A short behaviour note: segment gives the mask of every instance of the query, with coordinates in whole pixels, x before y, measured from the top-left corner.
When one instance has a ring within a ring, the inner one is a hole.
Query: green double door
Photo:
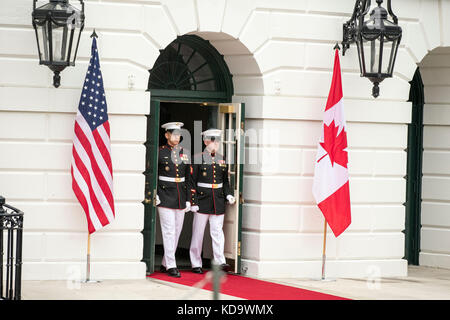
[[[422,192],[422,174],[424,125],[424,87],[419,68],[418,68],[411,82],[410,97],[409,99],[412,103],[412,117],[411,122],[408,126],[407,168],[406,182],[407,180],[405,208],[406,206],[405,227],[405,254],[404,258],[412,265],[419,265],[421,222]]]
[[[145,212],[143,236],[144,240],[143,253],[143,260],[147,266],[147,273],[152,274],[155,269],[155,255],[156,221],[157,213],[156,200],[158,175],[158,152],[160,144],[164,143],[163,135],[160,131],[161,124],[170,121],[180,121],[185,123],[184,127],[189,131],[193,139],[191,145],[191,160],[193,154],[203,150],[201,139],[195,140],[201,126],[201,132],[211,127],[222,129],[224,134],[220,152],[226,160],[228,167],[230,185],[237,201],[232,205],[227,204],[224,226],[225,242],[225,257],[236,273],[240,273],[241,265],[241,233],[243,196],[242,198],[243,180],[245,134],[244,133],[245,105],[241,103],[218,103],[170,102],[152,99],[150,113],[147,117],[147,138],[146,145],[145,198],[144,202]],[[205,241],[209,237],[205,236]]]

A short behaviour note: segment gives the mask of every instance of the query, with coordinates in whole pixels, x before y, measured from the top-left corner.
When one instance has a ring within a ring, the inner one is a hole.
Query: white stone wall
[[[425,57],[420,66],[422,76],[424,84],[425,99],[424,116],[424,140],[422,193],[421,230],[421,249],[419,257],[419,265],[450,268],[450,134],[450,96],[449,92],[450,82],[450,47],[435,49]]]
[[[55,89],[52,85],[52,74],[49,69],[38,64],[36,43],[31,25],[31,2],[24,0],[0,1],[0,38],[3,43],[0,48],[0,192],[8,202],[24,211],[23,279],[74,279],[85,277],[87,245],[87,225],[84,213],[73,194],[71,186],[70,166],[74,120],[81,92],[80,87],[84,80],[90,53],[90,31],[84,31],[76,65],[62,72],[61,88]],[[143,207],[145,158],[146,122],[145,114],[149,114],[149,94],[145,92],[148,73],[139,63],[139,58],[131,56],[135,50],[128,51],[113,43],[122,37],[120,32],[103,33],[99,41],[102,68],[111,127],[112,159],[114,170],[114,191],[116,214],[116,221],[91,236],[91,277],[99,279],[116,278],[145,278],[145,265],[141,262],[143,243],[142,231],[144,216]],[[135,88],[128,90],[128,78],[131,74],[135,76]],[[103,18],[99,13],[86,13],[93,17]],[[87,9],[92,10],[91,3],[86,4]]]
[[[247,128],[278,132],[271,138],[267,136],[250,143],[247,149],[261,155],[259,164],[247,165],[244,183],[243,264],[248,275],[263,277],[308,277],[320,275],[323,218],[313,203],[311,192],[313,161],[320,130],[320,123],[331,80],[334,43],[342,39],[342,25],[352,14],[354,0],[245,0],[86,0],[86,27],[81,40],[77,65],[63,71],[60,89],[53,89],[50,70],[38,65],[37,50],[31,23],[31,3],[27,0],[1,0],[0,5],[0,166],[0,192],[13,204],[25,211],[24,279],[60,279],[71,277],[80,267],[83,274],[87,232],[84,214],[72,195],[69,172],[73,121],[90,51],[92,29],[96,27],[111,124],[117,221],[92,236],[93,273],[100,278],[137,278],[145,276],[145,266],[141,263],[143,218],[144,168],[145,115],[149,112],[150,97],[146,91],[149,72],[161,50],[179,35],[193,33],[208,39],[224,56],[234,77],[235,101],[247,102]],[[406,275],[403,242],[404,216],[407,128],[411,115],[408,99],[409,84],[417,65],[430,49],[450,44],[450,29],[446,17],[450,11],[450,0],[397,0],[393,5],[405,33],[397,60],[395,77],[381,83],[381,96],[376,100],[372,99],[370,81],[359,77],[355,45],[341,59],[348,130],[353,223],[337,240],[329,231],[327,275],[345,277]],[[129,88],[129,75],[134,76],[134,86]]]

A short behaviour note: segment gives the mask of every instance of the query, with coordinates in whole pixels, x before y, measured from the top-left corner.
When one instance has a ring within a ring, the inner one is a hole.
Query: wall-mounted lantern
[[[359,61],[361,76],[369,79],[373,84],[372,95],[376,98],[379,94],[379,83],[386,78],[392,77],[394,67],[398,49],[401,39],[402,33],[402,29],[398,24],[397,16],[393,13],[391,5],[391,0],[387,0],[387,10],[380,6],[384,0],[376,0],[378,6],[374,8],[370,14],[370,19],[365,21],[364,19],[370,8],[371,4],[371,0],[356,0],[352,17],[343,25],[343,55],[345,55],[345,51],[349,48],[351,43],[356,43],[358,51]],[[388,12],[392,18],[392,22],[388,20]]]
[[[49,0],[49,3],[36,8],[36,3],[38,0],[33,1],[32,23],[35,30],[40,63],[48,66],[54,73],[53,84],[57,89],[60,84],[60,72],[68,66],[74,66],[78,49],[81,33],[84,27],[84,4],[83,0],[79,0],[81,4],[81,9],[75,7],[69,4],[69,0]]]

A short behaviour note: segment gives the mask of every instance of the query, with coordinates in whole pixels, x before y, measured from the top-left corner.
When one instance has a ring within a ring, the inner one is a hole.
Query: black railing
[[[0,300],[4,299],[9,300],[21,300],[21,281],[22,259],[23,218],[23,212],[9,205],[5,204],[5,198],[0,196]],[[4,254],[6,250],[6,260],[4,260]]]

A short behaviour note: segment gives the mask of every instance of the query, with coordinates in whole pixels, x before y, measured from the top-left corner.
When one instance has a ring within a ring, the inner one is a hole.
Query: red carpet
[[[227,274],[224,282],[221,286],[221,293],[249,300],[349,300],[346,298],[340,297],[313,291],[269,282],[250,278],[236,275]],[[156,272],[147,277],[189,286],[193,286],[204,278],[206,273],[202,275],[193,273],[189,271],[181,271],[181,278],[173,278],[164,273]],[[212,284],[208,283],[202,288],[212,291]]]

